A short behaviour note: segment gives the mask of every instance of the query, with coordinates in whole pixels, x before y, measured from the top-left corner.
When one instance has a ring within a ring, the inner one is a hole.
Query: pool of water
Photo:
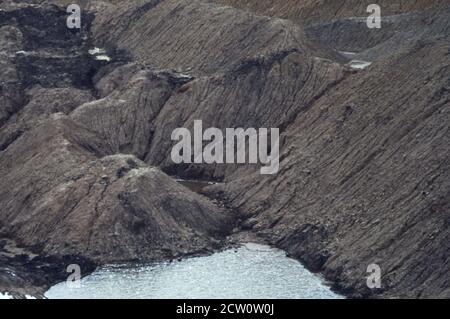
[[[160,298],[187,299],[220,299],[224,298],[235,299],[255,298],[268,299],[290,298],[301,299],[309,298],[332,299],[343,298],[333,292],[326,286],[321,278],[305,269],[298,261],[287,257],[283,251],[263,245],[248,243],[239,248],[216,253],[210,256],[187,259],[180,261],[137,266],[124,266],[117,265],[100,268],[92,274],[82,279],[80,288],[70,288],[65,282],[56,285],[46,292],[45,296],[50,299],[107,298],[121,299],[126,298],[136,299],[143,298],[156,299]]]

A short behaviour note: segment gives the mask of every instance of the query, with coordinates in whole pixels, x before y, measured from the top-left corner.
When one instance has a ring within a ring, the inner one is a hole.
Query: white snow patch
[[[105,55],[98,55],[97,57],[96,55],[96,60],[107,61],[107,62],[111,61],[111,58],[109,56]]]
[[[108,55],[104,54],[106,53],[106,50],[101,48],[96,47],[92,48],[94,49],[88,50],[89,54],[95,56],[96,60],[110,62],[111,60],[111,59]]]
[[[363,61],[359,60],[351,60],[348,65],[352,68],[355,69],[359,69],[361,70],[366,68],[372,64],[372,62]]]
[[[106,51],[105,50],[97,47],[93,47],[95,48],[88,51],[90,55],[91,53],[91,55],[104,54]]]
[[[188,74],[184,74],[182,73],[177,75],[179,76],[177,77],[182,78],[190,78],[192,77]]]
[[[3,299],[3,300],[8,299],[12,299],[12,296],[11,296],[7,293],[4,294],[0,293],[0,300]]]

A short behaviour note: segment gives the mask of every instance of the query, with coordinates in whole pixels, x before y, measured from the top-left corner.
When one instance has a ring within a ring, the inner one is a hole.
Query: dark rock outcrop
[[[44,298],[44,293],[53,285],[60,282],[66,281],[70,272],[69,266],[76,265],[80,266],[81,275],[90,273],[95,270],[96,264],[89,260],[78,256],[70,256],[66,255],[61,257],[55,256],[43,256],[37,255],[17,246],[14,241],[4,239],[0,241],[0,292],[7,292],[10,297],[15,298]]]

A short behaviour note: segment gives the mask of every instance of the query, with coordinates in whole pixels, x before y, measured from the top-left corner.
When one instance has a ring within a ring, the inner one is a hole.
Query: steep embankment
[[[334,280],[336,288],[354,296],[449,297],[449,177],[449,10],[436,9],[443,1],[383,1],[388,13],[402,15],[385,18],[383,29],[367,31],[364,20],[351,18],[365,15],[365,6],[355,1],[305,1],[246,2],[260,13],[289,18],[293,21],[264,16],[199,0],[128,1],[86,2],[89,13],[83,30],[74,33],[65,27],[65,9],[48,5],[2,4],[0,31],[1,55],[0,136],[0,233],[39,254],[55,256],[78,255],[100,263],[137,259],[152,260],[190,254],[219,247],[238,219],[242,229],[252,230]],[[195,119],[202,119],[205,127],[281,127],[281,172],[268,178],[255,173],[256,166],[174,166],[169,159],[172,129],[191,126]],[[234,213],[218,207],[205,197],[190,192],[153,166],[187,177],[224,179],[229,183],[209,188],[208,194],[226,201]],[[381,266],[383,290],[369,291],[366,286],[366,267],[374,262]],[[373,61],[373,66],[358,72],[343,65],[351,59],[340,50],[359,51],[351,57]],[[103,60],[88,53],[94,46],[105,50]],[[304,15],[310,18],[300,23],[297,18]]]
[[[74,116],[94,130],[105,129],[97,123],[111,122],[106,132],[99,132],[112,144],[116,144],[116,150],[132,143],[129,139],[152,131],[147,150],[141,153],[149,164],[158,165],[168,172],[192,177],[223,179],[236,169],[231,165],[213,166],[197,165],[175,166],[170,159],[171,133],[177,127],[191,128],[195,119],[202,119],[205,127],[281,127],[290,121],[328,88],[344,78],[344,67],[324,57],[335,55],[331,51],[321,50],[324,58],[311,55],[311,43],[306,40],[302,28],[286,20],[261,17],[231,8],[226,8],[199,1],[154,1],[131,8],[113,7],[98,14],[94,24],[95,40],[102,46],[117,45],[120,49],[128,50],[133,57],[142,64],[156,70],[171,68],[184,73],[172,75],[185,83],[175,94],[171,94],[163,104],[153,108],[153,112],[144,117],[147,126],[138,127],[139,133],[127,133],[128,139],[116,139],[114,131],[117,126],[123,127],[124,132],[129,132],[129,124],[136,125],[131,116],[129,121],[115,115],[115,104],[119,100],[133,108],[143,109],[139,104],[149,103],[149,99],[142,99],[136,92],[145,92],[145,88],[133,76],[141,81],[149,72],[136,70],[135,64],[128,65],[104,77],[97,86],[102,86],[106,82],[118,82],[117,86],[109,90],[105,99],[94,104],[85,106],[74,112]],[[124,72],[129,75],[130,82],[116,81],[117,77]],[[111,21],[115,22],[111,31]]]
[[[11,240],[28,252],[21,257],[11,253],[2,246],[1,261],[0,290],[11,289],[22,294],[28,288],[14,285],[47,285],[61,278],[68,264],[81,263],[83,275],[92,270],[92,261],[97,264],[136,260],[158,260],[209,252],[222,246],[221,240],[233,228],[234,216],[203,197],[188,190],[154,167],[149,166],[133,155],[114,155],[119,152],[132,153],[128,150],[111,151],[111,147],[105,140],[80,122],[71,119],[70,114],[82,104],[95,102],[98,93],[93,85],[93,77],[107,62],[89,54],[89,23],[79,32],[70,31],[65,27],[66,11],[51,5],[36,5],[5,3],[0,11],[3,71],[1,81],[1,103],[0,200],[0,236]],[[153,105],[158,103],[158,95],[164,100],[164,95],[176,90],[181,84],[169,76],[148,78],[154,84],[142,88]],[[52,272],[45,275],[46,283],[36,277],[43,275],[42,271],[29,272],[41,268]],[[120,61],[120,55],[115,54],[116,61]],[[40,257],[30,258],[34,253]]]
[[[214,0],[215,2],[232,6],[238,8],[243,9],[263,15],[278,17],[294,21],[294,22],[307,25],[312,23],[325,22],[338,18],[359,17],[365,17],[368,15],[367,10],[368,5],[373,4],[375,1],[367,0],[347,0],[343,1],[325,0],[287,0],[283,1],[263,0]],[[422,10],[439,7],[444,8],[448,6],[447,0],[419,0],[403,1],[381,0],[376,2],[382,9],[383,15],[395,15],[410,12],[416,10]]]
[[[407,47],[411,48],[418,39],[427,39],[450,32],[449,19],[450,12],[447,0],[424,1],[377,1],[381,9],[382,19],[382,29],[370,29],[366,27],[366,23],[368,15],[367,8],[373,1],[348,0],[344,1],[291,0],[285,1],[252,1],[217,0],[216,2],[229,5],[268,16],[279,17],[287,19],[304,26],[307,39],[334,50],[339,51],[355,52],[357,55],[351,55],[351,59],[356,59],[372,61],[384,55],[391,54]]]
[[[250,218],[247,224],[274,243],[306,262],[312,269],[323,272],[336,283],[336,287],[356,296],[372,294],[365,286],[366,268],[374,262],[383,270],[383,289],[376,292],[382,295],[410,297],[449,297],[448,264],[450,231],[449,206],[449,117],[450,112],[449,85],[450,66],[448,41],[422,43],[412,51],[380,62],[368,71],[348,78],[323,96],[286,131],[280,174],[261,182],[261,176],[239,178],[222,189],[215,190],[216,194],[225,193],[233,206]],[[386,89],[385,83],[398,83],[395,90]],[[433,59],[424,59],[431,54]]]
[[[346,31],[359,30],[364,22],[345,19],[313,25],[307,28],[309,35],[338,49],[362,51],[360,55],[375,61],[373,66],[347,78],[329,90],[293,123],[285,132],[280,175],[262,181],[258,174],[248,178],[242,171],[230,178],[236,180],[223,187],[218,185],[209,192],[221,198],[227,197],[231,205],[249,218],[244,224],[304,261],[312,269],[323,272],[335,282],[335,286],[353,296],[358,296],[449,297],[450,283],[448,279],[450,250],[449,179],[450,158],[449,141],[450,84],[449,7],[444,10],[433,9],[387,18],[377,37],[367,38],[347,35]],[[366,287],[367,265],[377,263],[382,269],[383,289],[372,291]]]
[[[85,15],[82,31],[71,31],[65,27],[65,11],[55,6],[8,2],[2,4],[2,63],[6,66],[2,75],[2,114],[0,163],[2,179],[0,192],[1,212],[0,234],[34,253],[58,257],[58,262],[67,263],[74,255],[87,258],[99,264],[129,260],[153,260],[208,251],[221,245],[220,239],[232,229],[235,217],[206,199],[180,186],[155,168],[149,167],[139,159],[154,163],[165,159],[152,160],[158,152],[166,152],[170,145],[155,136],[163,136],[176,125],[187,125],[194,117],[181,119],[197,108],[196,100],[202,95],[210,95],[212,115],[223,109],[219,103],[225,98],[233,99],[227,104],[231,109],[210,124],[241,125],[262,125],[279,120],[268,111],[277,109],[275,101],[285,101],[277,117],[291,118],[295,115],[293,95],[298,94],[310,100],[343,75],[339,65],[310,56],[302,46],[302,32],[297,26],[286,21],[269,19],[197,1],[169,1],[116,7],[99,5],[112,11],[97,12],[94,31],[95,38],[90,37],[92,14]],[[251,95],[255,88],[254,81],[260,81],[260,94],[267,85],[264,99],[268,109],[251,123],[237,122],[238,114],[250,121],[256,112],[240,98]],[[176,26],[199,21],[198,29],[191,32],[185,44],[179,48],[180,41],[187,37]],[[99,59],[88,51],[96,46],[105,46],[108,59]],[[279,91],[284,72],[289,72],[289,81],[278,97],[272,97],[270,92]],[[178,103],[184,103],[183,99],[190,100],[185,115],[179,113]],[[3,269],[14,269],[18,275],[17,260],[13,258]],[[167,124],[168,114],[179,116],[179,122]],[[11,276],[2,277],[3,287],[11,287]],[[148,33],[143,35],[136,30],[148,24]],[[110,14],[118,30],[111,30]],[[194,76],[179,73],[190,68]],[[192,97],[186,84],[191,85],[196,96]],[[57,272],[49,281],[60,278],[61,272]],[[232,24],[232,19],[241,21],[238,25]],[[241,93],[232,94],[241,85]],[[223,34],[229,34],[228,40],[224,42]],[[161,70],[169,67],[180,70]],[[203,110],[210,108],[205,102]]]

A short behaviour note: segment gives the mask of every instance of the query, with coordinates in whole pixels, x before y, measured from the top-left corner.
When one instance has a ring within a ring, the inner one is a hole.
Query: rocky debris
[[[370,0],[345,0],[341,1],[305,0],[283,0],[285,1],[273,0],[214,0],[215,2],[228,5],[260,14],[282,18],[290,20],[300,24],[308,25],[313,23],[328,22],[334,19],[356,17],[368,17],[367,6],[375,2]],[[383,15],[395,15],[433,8],[444,8],[448,7],[448,1],[444,0],[417,0],[411,1],[389,0],[379,0],[376,2],[382,9]]]
[[[24,5],[16,4],[8,6],[0,12],[0,24],[2,32],[7,34],[2,42],[6,44],[7,52],[15,68],[19,78],[17,85],[28,87],[39,84],[45,87],[66,87],[70,86],[80,88],[90,87],[90,78],[96,67],[95,60],[90,57],[86,49],[87,41],[87,32],[93,16],[86,14],[84,18],[84,26],[82,30],[66,28],[67,13],[54,5]],[[46,33],[51,32],[51,37]]]
[[[149,139],[147,122],[141,122],[145,126],[136,128],[143,138],[136,140],[137,150],[125,147],[114,148],[105,140],[103,135],[89,128],[91,118],[80,116],[94,103],[100,104],[102,100],[93,101],[119,82],[112,66],[119,67],[120,61],[100,65],[88,51],[94,46],[89,44],[89,39],[77,34],[73,35],[83,41],[74,43],[58,34],[55,38],[49,37],[43,42],[32,34],[47,31],[52,28],[44,23],[58,21],[65,26],[64,11],[53,6],[13,4],[2,12],[8,23],[13,23],[17,28],[4,28],[9,50],[23,49],[19,60],[16,53],[6,51],[4,60],[7,67],[2,70],[2,99],[12,101],[2,105],[1,147],[0,156],[2,180],[0,190],[0,237],[10,239],[39,257],[29,258],[14,256],[4,257],[4,266],[1,270],[0,291],[9,290],[15,296],[22,296],[26,293],[39,293],[50,284],[66,278],[65,261],[76,259],[95,265],[113,262],[166,260],[191,255],[209,253],[226,243],[222,241],[235,225],[233,215],[209,201],[206,197],[193,193],[157,169],[147,165],[132,155],[115,154],[125,152],[139,154],[140,149],[145,149]],[[158,104],[158,96],[165,101],[165,84],[169,93],[192,78],[169,71],[153,72],[144,70],[133,78],[135,87],[126,98],[140,106],[149,102],[150,106]],[[153,110],[149,108],[142,114],[130,114],[149,121]],[[43,18],[46,22],[33,22],[33,16]],[[148,81],[141,81],[140,76],[149,76]],[[105,84],[104,76],[114,80]],[[107,122],[101,122],[100,127],[107,127]],[[98,93],[93,81],[98,81]],[[111,129],[116,132],[115,121]],[[11,33],[23,36],[10,37]],[[150,90],[146,97],[141,93]],[[79,61],[80,56],[88,62]]]
[[[239,1],[220,0],[251,11],[244,11],[201,0],[83,1],[89,22],[78,33],[65,30],[65,9],[54,6],[68,3],[64,0],[36,1],[7,1],[0,3],[0,206],[0,237],[10,238],[20,247],[42,259],[15,257],[6,252],[0,255],[6,267],[0,268],[0,290],[22,284],[43,287],[43,283],[26,275],[21,264],[33,269],[50,266],[46,283],[58,278],[69,255],[97,264],[138,260],[159,260],[209,252],[227,243],[226,236],[244,238],[254,233],[305,262],[310,269],[323,272],[338,290],[354,297],[449,297],[449,221],[448,184],[449,35],[447,1],[380,1],[388,16],[385,27],[377,31],[358,30],[366,9],[365,1]],[[280,173],[263,177],[251,166],[173,166],[167,155],[172,145],[170,134],[177,127],[191,127],[195,119],[201,119],[207,127],[279,127],[282,133]],[[200,190],[223,204],[190,191],[159,170],[178,176],[226,181]],[[367,290],[367,265],[378,263],[382,270],[382,290]],[[347,65],[352,60],[373,62],[365,71],[353,70]],[[20,283],[4,272],[5,268],[16,270]],[[48,33],[55,21],[60,32]]]
[[[210,186],[209,193],[228,199],[229,204],[252,221],[246,223],[270,241],[303,261],[313,270],[322,272],[335,283],[335,288],[353,297],[448,297],[450,283],[448,279],[450,250],[449,205],[449,138],[450,76],[449,41],[436,41],[430,40],[414,47],[411,51],[390,57],[371,66],[370,72],[356,73],[332,88],[290,126],[285,133],[285,139],[290,142],[284,148],[280,174],[263,180],[257,175],[249,176],[241,172],[231,183]],[[382,268],[382,290],[369,290],[366,285],[367,267],[375,263]],[[393,83],[398,83],[395,90],[390,89]]]
[[[94,23],[93,30],[96,41],[101,45],[106,46],[113,44],[124,50],[128,51],[139,62],[146,63],[158,69],[173,69],[183,73],[190,72],[204,74],[209,74],[225,70],[234,67],[242,61],[259,55],[264,56],[269,55],[275,51],[282,51],[294,48],[303,52],[303,33],[300,28],[290,21],[257,16],[231,8],[219,6],[205,1],[173,0],[152,0],[140,5],[117,5],[98,13]]]
[[[17,115],[33,98],[33,94],[37,89],[32,90],[36,85],[40,90],[47,88],[66,88],[67,99],[77,95],[78,90],[88,90],[92,88],[91,78],[105,62],[96,60],[88,54],[88,30],[92,16],[87,14],[85,18],[86,25],[80,30],[74,31],[66,27],[66,13],[55,5],[47,4],[41,5],[7,1],[1,4],[2,8],[0,12],[0,63],[2,67],[0,73],[0,128],[2,132],[0,149],[7,147],[24,128],[22,124],[17,123],[23,116],[36,122],[35,117],[44,118],[48,111],[41,113],[45,106],[39,106],[33,111],[31,105],[29,110],[24,110],[28,115]],[[79,101],[76,97],[72,102],[67,102],[73,109]],[[49,95],[45,100],[48,103],[55,103]],[[54,98],[60,100],[61,90]],[[49,90],[47,94],[53,95],[56,90]],[[3,130],[2,126],[8,122],[9,127]],[[66,113],[70,110],[60,110]],[[71,90],[75,91],[74,95]]]
[[[44,294],[52,285],[66,280],[71,272],[67,272],[69,265],[78,265],[83,274],[87,274],[95,270],[96,265],[90,261],[77,256],[65,256],[61,257],[51,256],[39,256],[17,246],[13,241],[4,239],[0,241],[0,292],[7,292],[8,296],[19,299],[44,298]]]
[[[107,141],[108,147],[106,154],[124,153],[133,154],[142,159],[147,156],[155,127],[154,122],[169,98],[185,81],[173,73],[147,70],[139,68],[135,65],[126,65],[102,78],[98,85],[98,90],[102,95],[112,90],[112,92],[100,99],[80,105],[71,115],[73,119],[98,134]],[[129,75],[124,82],[123,74]],[[128,73],[129,69],[137,73]],[[118,85],[116,90],[111,89]]]
[[[112,6],[104,12],[99,12],[95,20],[93,30],[99,46],[115,46],[130,53],[138,62],[118,66],[110,63],[93,79],[101,99],[81,106],[71,116],[76,121],[101,135],[109,144],[108,155],[120,152],[133,154],[151,165],[157,165],[170,174],[193,178],[221,180],[234,171],[235,167],[220,165],[206,167],[201,165],[174,166],[170,158],[170,150],[173,144],[171,133],[176,127],[191,127],[195,119],[202,119],[206,125],[222,128],[227,127],[275,127],[284,126],[328,88],[344,77],[344,67],[329,60],[310,55],[308,49],[311,44],[303,40],[303,30],[289,21],[259,17],[229,8],[219,7],[199,1],[149,1],[144,4],[120,6]],[[172,28],[193,23],[203,31],[197,32],[195,27],[182,31]],[[205,12],[214,13],[214,23],[206,22],[208,16]],[[243,30],[256,30],[250,34],[243,37]],[[136,32],[137,28],[145,24],[145,32]],[[111,20],[116,21],[111,29]]]
[[[369,29],[366,25],[369,14],[367,8],[373,1],[348,0],[344,1],[291,0],[283,1],[254,1],[216,0],[216,2],[274,17],[285,18],[304,26],[306,40],[332,50],[354,53],[353,59],[371,62],[385,56],[412,49],[418,41],[441,37],[450,33],[450,8],[448,2],[444,0],[426,1],[377,1],[382,10],[382,29]],[[328,57],[341,63],[337,57],[328,53]]]
[[[155,124],[155,134],[146,161],[154,165],[158,165],[171,174],[180,176],[218,180],[226,179],[238,167],[234,165],[201,165],[175,166],[171,160],[170,153],[173,142],[171,136],[172,131],[178,127],[185,127],[191,129],[195,120],[202,119],[204,127],[231,128],[263,127],[268,128],[285,126],[294,118],[308,108],[312,101],[331,86],[340,81],[345,75],[342,67],[329,61],[302,54],[296,51],[290,51],[277,54],[246,60],[229,72],[211,77],[203,77],[189,83],[189,88],[184,92],[172,95],[156,119]]]
[[[69,114],[78,106],[93,99],[90,90],[82,90],[74,88],[44,88],[38,86],[26,91],[28,102],[21,110],[11,116],[6,125],[0,129],[0,150],[4,150],[25,132],[36,127],[44,122],[53,114],[58,113]]]
[[[86,257],[98,263],[138,260],[155,260],[204,251],[219,246],[218,240],[232,224],[232,216],[214,206],[205,198],[189,191],[155,168],[148,167],[132,155],[115,155],[99,158],[92,156],[96,149],[101,149],[103,142],[93,135],[64,116],[59,115],[25,134],[0,155],[2,184],[10,186],[0,189],[0,202],[3,208],[0,214],[0,233],[3,237],[12,238],[24,247],[32,247],[32,251],[40,254],[56,256],[73,255]]]
[[[234,171],[235,167],[224,165],[216,165],[207,167],[203,165],[174,166],[170,157],[170,150],[174,143],[171,139],[172,131],[179,127],[192,127],[194,120],[202,119],[205,126],[222,128],[231,127],[279,127],[290,121],[329,86],[343,78],[344,72],[340,65],[292,51],[280,55],[247,60],[229,72],[219,75],[193,78],[173,72],[142,69],[134,64],[124,65],[101,79],[97,84],[97,91],[102,93],[102,99],[90,102],[80,106],[70,115],[73,119],[103,137],[109,146],[105,154],[124,153],[131,153],[150,164],[159,166],[173,175],[220,180]],[[128,80],[124,81],[124,74],[128,75]],[[271,93],[279,92],[278,96]]]
[[[434,7],[427,10],[415,11],[392,16],[382,15],[382,29],[370,29],[366,27],[367,18],[342,18],[326,22],[312,24],[306,28],[306,33],[310,39],[339,51],[344,51],[357,53],[351,58],[366,61],[374,61],[383,57],[403,51],[410,51],[419,41],[428,40],[434,38],[438,39],[450,34],[450,5],[445,8],[438,8]]]

